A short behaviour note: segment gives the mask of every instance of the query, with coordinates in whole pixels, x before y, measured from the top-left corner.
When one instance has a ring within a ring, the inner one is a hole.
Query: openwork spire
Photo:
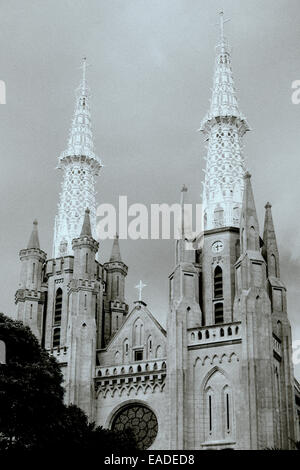
[[[223,11],[221,11],[219,17],[220,36],[216,49],[216,55],[212,94],[209,110],[202,122],[200,128],[208,142],[207,162],[203,192],[204,228],[208,230],[225,226],[239,226],[240,212],[242,204],[243,189],[244,185],[243,176],[245,171],[243,155],[243,147],[242,136],[250,129],[246,119],[240,112],[236,95],[231,64],[231,52],[227,40],[224,35],[224,23],[225,23]]]
[[[94,147],[91,122],[91,116],[89,104],[90,96],[90,92],[86,78],[86,69],[87,67],[86,58],[84,58],[81,66],[82,72],[82,79],[78,88],[76,91],[76,101],[74,114],[70,130],[67,149],[60,155],[59,160],[61,161],[66,157],[73,155],[81,156],[82,155],[95,159],[95,163],[97,162],[99,166],[96,170],[100,170],[101,166],[101,162],[94,152]]]
[[[84,58],[81,66],[82,72],[82,76],[80,84],[76,92],[76,101],[74,114],[70,130],[67,149],[59,155],[59,161],[58,168],[63,171],[63,179],[54,232],[54,248],[53,257],[73,255],[72,244],[72,240],[79,237],[84,219],[85,211],[88,206],[90,213],[91,232],[94,239],[96,235],[96,224],[95,177],[98,175],[101,168],[101,161],[98,156],[94,153],[94,146],[92,132],[90,106],[89,108],[90,94],[86,77],[87,67],[86,58]]]

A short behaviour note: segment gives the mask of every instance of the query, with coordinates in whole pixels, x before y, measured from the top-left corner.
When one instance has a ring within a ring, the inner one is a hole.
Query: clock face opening
[[[224,245],[222,241],[217,241],[213,243],[212,248],[212,252],[215,253],[219,253],[223,251],[224,247]]]

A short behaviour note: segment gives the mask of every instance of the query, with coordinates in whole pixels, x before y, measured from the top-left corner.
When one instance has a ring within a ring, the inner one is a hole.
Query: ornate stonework
[[[94,238],[96,237],[96,204],[95,177],[98,175],[101,168],[101,162],[98,156],[94,152],[94,147],[91,122],[91,116],[89,104],[90,95],[88,86],[86,80],[86,61],[84,58],[82,67],[83,74],[81,83],[76,93],[76,102],[73,120],[70,131],[67,149],[59,155],[58,164],[58,168],[63,171],[63,179],[55,224],[53,254],[54,259],[60,256],[72,255],[72,240],[79,236],[82,225],[85,210],[88,208],[90,211],[91,227]]]

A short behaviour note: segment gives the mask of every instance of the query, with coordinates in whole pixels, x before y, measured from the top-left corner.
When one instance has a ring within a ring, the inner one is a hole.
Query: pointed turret
[[[122,262],[120,250],[119,243],[119,236],[117,233],[114,239],[112,250],[110,258],[110,262]]]
[[[106,296],[104,304],[105,312],[104,340],[106,344],[109,340],[122,325],[128,312],[128,306],[125,300],[125,280],[127,275],[128,269],[127,265],[122,260],[119,243],[119,237],[117,233],[113,242],[112,250],[109,262],[105,263],[104,267],[106,271]]]
[[[86,60],[84,57],[82,67],[82,79],[79,87],[76,92],[76,101],[74,114],[70,130],[67,148],[59,157],[58,168],[63,171],[63,176],[62,189],[58,206],[58,213],[56,217],[54,236],[54,258],[64,256],[72,255],[72,240],[79,237],[87,206],[90,210],[90,222],[91,234],[95,239],[96,233],[96,223],[95,176],[98,175],[101,168],[101,161],[94,151],[94,145],[92,132],[90,108],[89,104],[90,98],[90,94],[86,78]]]
[[[260,251],[259,225],[258,222],[251,181],[251,174],[247,171],[244,176],[245,186],[244,191],[242,211],[241,218],[241,253],[248,251]]]
[[[216,49],[217,50],[211,102],[209,110],[202,122],[200,128],[208,142],[207,160],[203,190],[204,229],[209,230],[216,228],[232,226],[239,227],[240,212],[242,204],[244,166],[242,137],[250,129],[246,119],[240,111],[238,105],[231,66],[231,58],[230,49],[224,34],[224,14],[220,11],[220,39]]]
[[[80,237],[92,237],[92,234],[90,220],[90,210],[87,208],[85,211],[84,219],[81,232]]]
[[[272,215],[271,204],[268,202],[265,207],[264,235],[263,236],[264,245],[262,249],[262,253],[267,263],[268,278],[269,276],[280,278],[279,265],[279,255]]]
[[[99,247],[99,243],[93,238],[91,230],[90,217],[90,210],[86,208],[80,236],[78,238],[74,238],[72,242],[72,246],[74,254],[74,279],[94,279],[96,275],[96,265],[95,256],[97,252]]]
[[[43,312],[45,300],[42,283],[43,283],[43,274],[44,266],[47,256],[45,252],[40,249],[37,225],[37,221],[34,219],[31,235],[26,249],[22,249],[19,254],[21,263],[21,269],[19,287],[15,296],[15,302],[17,306],[17,319],[21,321],[26,325],[29,325],[34,333],[41,342],[42,338],[42,332]]]
[[[38,227],[37,229],[38,223],[36,219],[33,222],[33,227],[29,241],[27,247],[29,249],[33,248],[34,249],[40,249],[40,246],[38,232]]]

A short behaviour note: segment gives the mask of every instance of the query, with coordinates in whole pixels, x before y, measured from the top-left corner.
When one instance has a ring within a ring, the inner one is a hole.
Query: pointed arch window
[[[219,303],[221,302],[214,304],[215,312],[215,324],[219,324],[224,323],[224,322],[223,303]]]
[[[204,389],[204,407],[203,411],[205,439],[212,441],[220,441],[228,439],[228,435],[233,437],[234,427],[234,415],[233,411],[234,405],[232,390],[227,378],[222,371],[217,368],[212,371],[212,375],[209,377]]]
[[[251,225],[249,232],[249,244],[248,249],[251,250],[255,251],[256,247],[256,232],[254,227],[252,226]]]
[[[218,265],[215,269],[214,274],[214,298],[222,298],[223,296],[223,275],[222,268],[219,266]]]
[[[54,328],[53,333],[53,348],[59,347],[60,345],[60,328]]]
[[[276,258],[274,254],[271,254],[269,264],[270,262],[269,275],[277,277],[277,267]]]
[[[144,344],[144,326],[142,321],[139,317],[135,322],[133,328],[133,338],[134,346],[140,346]]]
[[[55,324],[59,324],[61,323],[62,307],[62,301],[63,293],[61,288],[58,288],[56,292],[55,305],[55,311],[54,322]]]
[[[86,253],[85,262],[85,272],[88,273],[88,253]]]

